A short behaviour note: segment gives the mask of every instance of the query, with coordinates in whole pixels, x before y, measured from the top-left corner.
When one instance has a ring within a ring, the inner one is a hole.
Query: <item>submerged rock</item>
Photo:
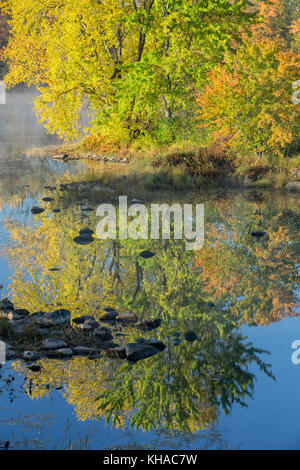
[[[261,238],[265,236],[266,234],[267,236],[267,232],[259,230],[251,232],[251,236],[258,238]]]
[[[151,356],[159,353],[158,349],[146,343],[128,343],[125,348],[126,352],[126,359],[130,361],[131,362],[136,362],[142,359],[145,359]]]
[[[196,333],[190,330],[184,333],[184,337],[186,341],[191,342],[193,342],[198,339],[198,337]]]
[[[155,256],[155,253],[154,253],[150,251],[146,250],[142,252],[138,255],[145,259],[149,259]]]
[[[32,214],[40,214],[44,212],[46,210],[40,207],[34,206],[31,210]]]
[[[54,198],[50,197],[44,197],[42,200],[45,202],[50,202],[54,201]]]
[[[81,235],[76,237],[72,240],[76,243],[82,245],[87,245],[93,242],[95,238],[89,235]]]

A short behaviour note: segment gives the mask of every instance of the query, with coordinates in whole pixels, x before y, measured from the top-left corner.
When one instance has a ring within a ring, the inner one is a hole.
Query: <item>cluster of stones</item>
[[[87,196],[90,192],[108,192],[110,193],[115,191],[111,188],[104,185],[100,182],[87,182],[83,181],[79,182],[74,181],[69,183],[60,184],[58,188],[55,186],[45,186],[45,189],[48,189],[50,191],[55,191],[57,190],[62,192],[67,191],[74,191],[78,194],[85,195]],[[37,206],[33,206],[31,209],[32,214],[37,215],[41,214],[45,212],[45,208]],[[42,199],[44,203],[53,202],[55,199],[52,197],[47,196]],[[83,207],[82,210],[88,212],[92,211],[94,209],[87,207]],[[61,210],[56,208],[51,210],[53,213],[57,213]]]
[[[71,312],[63,308],[50,313],[37,312],[30,315],[29,311],[24,309],[15,309],[13,303],[4,298],[0,303],[0,318],[5,318],[9,321],[10,327],[16,338],[29,328],[33,326],[37,328],[38,334],[41,339],[38,345],[38,352],[25,350],[18,353],[7,343],[6,354],[7,360],[21,358],[28,362],[28,368],[35,372],[39,372],[40,366],[34,363],[42,357],[62,359],[68,359],[75,355],[83,355],[93,359],[101,357],[102,353],[111,358],[125,359],[133,363],[163,351],[166,347],[164,343],[155,339],[149,340],[141,339],[134,343],[129,343],[123,346],[114,343],[111,329],[100,324],[100,322],[106,322],[115,325],[132,325],[143,331],[149,331],[160,326],[162,319],[155,318],[138,322],[138,318],[133,313],[119,313],[113,308],[108,307],[104,309],[98,321],[91,315],[81,315],[71,320]],[[59,337],[62,331],[68,329],[68,343]],[[85,344],[78,345],[78,333],[88,333],[82,337]],[[117,331],[116,336],[123,335]]]

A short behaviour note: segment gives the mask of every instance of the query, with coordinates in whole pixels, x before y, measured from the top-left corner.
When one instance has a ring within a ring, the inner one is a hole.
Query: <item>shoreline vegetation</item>
[[[233,164],[239,161],[231,159],[231,165],[219,158],[209,159],[204,149],[198,149],[182,150],[178,148],[166,148],[162,150],[141,151],[135,154],[131,151],[124,152],[124,149],[118,153],[106,153],[89,150],[81,143],[65,144],[31,148],[26,151],[26,157],[50,157],[54,159],[63,161],[82,160],[90,164],[94,162],[102,163],[106,166],[115,165],[127,166],[134,175],[145,176],[145,189],[152,191],[163,189],[178,190],[201,189],[207,188],[214,189],[270,189],[283,190],[288,193],[300,193],[300,155],[290,160],[283,166],[274,168],[265,160],[260,159],[256,162],[242,168]]]

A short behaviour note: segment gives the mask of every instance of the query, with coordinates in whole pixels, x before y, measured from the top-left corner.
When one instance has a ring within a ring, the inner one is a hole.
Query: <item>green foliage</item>
[[[250,2],[246,0],[235,2],[215,0],[167,0],[151,0],[126,2],[117,0],[67,0],[63,1],[9,0],[6,3],[12,16],[12,35],[5,54],[11,66],[5,82],[10,86],[23,82],[37,87],[41,94],[35,103],[37,111],[48,130],[68,139],[78,136],[80,129],[80,114],[85,105],[94,123],[93,132],[109,125],[117,134],[119,122],[125,126],[131,140],[154,130],[152,126],[164,116],[168,119],[175,118],[184,112],[192,112],[195,90],[204,79],[206,70],[222,59],[224,52],[230,50],[233,38],[240,41],[240,32],[255,21],[255,13],[250,13]],[[173,125],[165,127],[162,122],[156,131],[158,140],[167,142],[176,129]]]

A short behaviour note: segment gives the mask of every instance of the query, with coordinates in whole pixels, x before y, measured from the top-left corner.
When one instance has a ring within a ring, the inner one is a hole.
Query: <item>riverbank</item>
[[[198,149],[192,148],[185,150],[178,148],[162,149],[158,151],[150,151],[131,153],[104,153],[85,149],[81,144],[63,144],[32,148],[26,151],[26,156],[50,157],[59,161],[83,160],[91,164],[98,162],[108,165],[115,164],[128,167],[127,173],[141,176],[146,190],[151,191],[165,189],[179,190],[208,188],[239,189],[255,188],[260,189],[266,189],[271,188],[296,193],[300,192],[300,156],[289,158],[278,167],[273,167],[263,158],[253,161],[253,157],[249,161],[244,157],[243,162],[240,156],[227,156],[217,151],[212,155],[205,149]]]

